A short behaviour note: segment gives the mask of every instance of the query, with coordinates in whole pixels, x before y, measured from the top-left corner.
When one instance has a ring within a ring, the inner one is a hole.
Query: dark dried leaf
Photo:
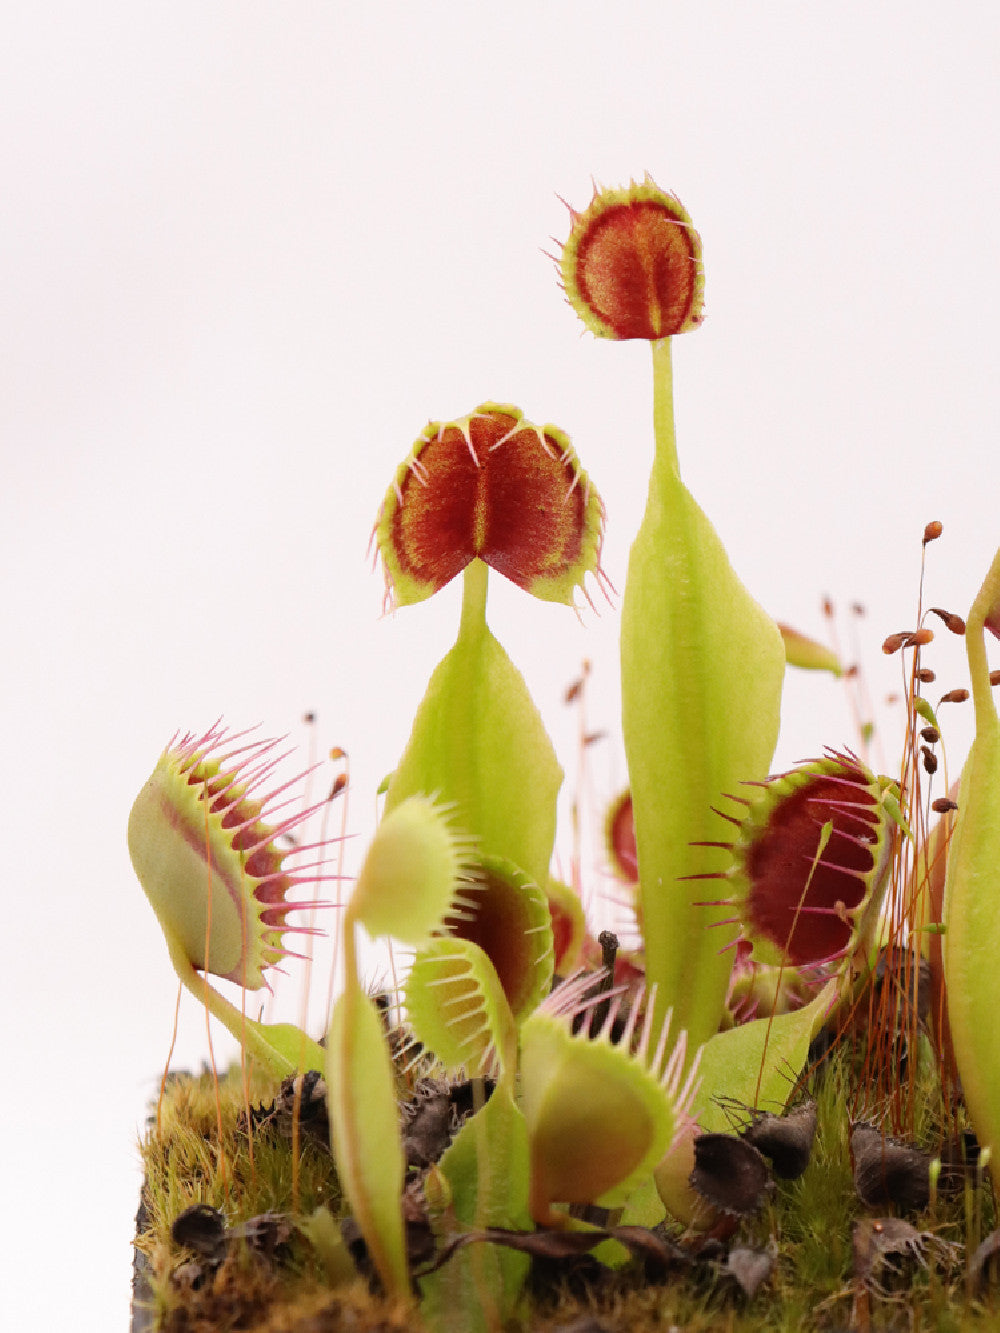
[[[254,1217],[227,1230],[225,1234],[225,1242],[241,1241],[257,1252],[272,1258],[280,1248],[287,1245],[296,1229],[294,1224],[286,1214],[268,1212]]]
[[[435,1255],[437,1242],[428,1214],[424,1189],[424,1177],[418,1175],[407,1183],[402,1196],[402,1206],[408,1259],[411,1267],[419,1267],[430,1262]]]
[[[976,1181],[980,1152],[980,1146],[973,1131],[963,1131],[943,1142],[940,1153],[941,1169],[938,1184],[939,1193],[945,1195],[956,1194],[963,1189],[967,1181]]]
[[[288,1077],[282,1082],[277,1096],[271,1104],[250,1108],[250,1128],[268,1131],[288,1140],[292,1138],[296,1121],[299,1136],[307,1139],[329,1152],[330,1133],[326,1102],[326,1084],[319,1071],[309,1071],[304,1074]]]
[[[1000,1275],[1000,1228],[990,1233],[979,1245],[969,1261],[968,1274],[970,1282],[978,1291],[983,1292],[996,1283]]]
[[[174,1221],[171,1228],[171,1236],[174,1243],[189,1249],[202,1256],[215,1257],[224,1245],[225,1233],[225,1222],[222,1213],[205,1203],[197,1203],[184,1210]]]
[[[669,1272],[690,1267],[690,1259],[681,1247],[658,1231],[638,1226],[620,1226],[609,1228],[607,1233],[609,1237],[617,1240],[630,1250],[633,1256],[642,1260],[646,1268],[647,1280],[660,1281]]]
[[[495,1080],[488,1077],[479,1077],[473,1080],[467,1079],[451,1085],[450,1094],[453,1111],[453,1133],[457,1131],[469,1116],[488,1100],[495,1088]]]
[[[775,1264],[775,1254],[771,1248],[762,1249],[745,1246],[735,1246],[730,1250],[726,1264],[726,1271],[739,1285],[747,1299],[752,1299],[760,1287],[772,1274]]]
[[[783,1179],[794,1179],[801,1175],[808,1165],[817,1125],[816,1103],[810,1101],[782,1116],[760,1112],[741,1133],[741,1137],[756,1148],[769,1159],[775,1175]]]
[[[912,1025],[914,999],[916,1003],[916,1018],[919,1023],[926,1025],[930,1011],[930,967],[926,958],[915,954],[912,949],[893,945],[882,949],[879,953],[873,975],[874,987],[873,1008],[876,1018],[886,1016],[890,1025],[905,1033]]]
[[[746,1216],[759,1209],[772,1183],[768,1166],[763,1155],[754,1145],[735,1135],[708,1132],[697,1137],[694,1144],[695,1164],[688,1181],[698,1194],[716,1208],[731,1215]]]
[[[860,1121],[853,1127],[851,1135],[851,1150],[854,1162],[854,1181],[858,1196],[867,1207],[895,1206],[904,1211],[919,1211],[928,1205],[930,1194],[930,1156],[919,1149],[902,1144],[886,1136],[874,1126]]]
[[[635,1257],[664,1271],[677,1267],[688,1266],[690,1262],[683,1250],[669,1239],[648,1228],[637,1226],[622,1226],[581,1231],[540,1229],[526,1232],[497,1228],[468,1231],[454,1237],[440,1250],[430,1272],[440,1267],[460,1248],[471,1243],[483,1242],[498,1244],[546,1261],[557,1261],[574,1259],[586,1254],[597,1245],[608,1239],[616,1240],[627,1248]]]
[[[922,1256],[921,1232],[903,1219],[888,1218],[860,1219],[853,1225],[852,1238],[853,1271],[856,1279],[866,1286],[871,1287],[873,1283],[879,1283],[887,1260],[900,1259],[908,1255]]]
[[[890,1217],[862,1219],[854,1224],[852,1235],[853,1270],[856,1280],[870,1292],[885,1297],[903,1282],[910,1282],[909,1270],[915,1265],[926,1268],[929,1256],[947,1267],[953,1266],[960,1247],[944,1240],[929,1231],[919,1231],[903,1219]]]
[[[417,1085],[414,1099],[403,1108],[406,1122],[403,1137],[407,1166],[423,1168],[438,1160],[451,1141],[453,1118],[451,1090],[447,1082],[427,1079]]]

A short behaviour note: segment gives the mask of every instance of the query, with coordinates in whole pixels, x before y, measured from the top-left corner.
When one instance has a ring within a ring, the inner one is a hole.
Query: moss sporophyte
[[[609,803],[605,826],[609,866],[634,920],[634,945],[621,951],[613,934],[592,939],[578,890],[552,873],[562,770],[524,679],[486,623],[490,570],[541,600],[571,606],[592,587],[612,599],[600,564],[606,510],[563,429],[530,423],[517,406],[487,401],[462,417],[429,422],[396,470],[374,522],[389,607],[406,609],[463,576],[457,637],[433,672],[385,791],[381,816],[337,926],[344,979],[321,1041],[297,1026],[253,1020],[209,981],[209,976],[257,992],[290,951],[286,942],[332,872],[327,840],[300,843],[295,836],[319,807],[301,808],[293,782],[272,791],[279,745],[216,727],[171,741],[135,802],[128,824],[129,851],[182,982],[239,1040],[246,1065],[292,1088],[299,1111],[305,1071],[321,1073],[336,1191],[359,1239],[358,1264],[380,1291],[430,1328],[498,1329],[522,1318],[530,1267],[589,1249],[616,1270],[637,1254],[670,1268],[658,1223],[711,1227],[720,1245],[774,1193],[763,1151],[808,1167],[817,1107],[799,1107],[791,1125],[809,1132],[789,1155],[779,1117],[810,1079],[820,1034],[860,1041],[851,1115],[917,1134],[917,1082],[938,1065],[952,1071],[938,1125],[963,1128],[959,1089],[988,1164],[1000,1143],[1000,1065],[989,1034],[998,1007],[1000,734],[984,640],[1000,628],[1000,554],[967,619],[930,609],[967,642],[977,731],[958,795],[930,800],[942,732],[921,688],[934,678],[920,657],[933,638],[920,603],[916,627],[885,640],[903,663],[908,725],[899,775],[879,776],[850,746],[770,777],[787,666],[843,674],[835,651],[771,619],[740,582],[718,534],[682,479],[673,415],[672,338],[700,325],[705,291],[701,241],[684,206],[647,178],[574,210],[559,269],[568,303],[598,338],[651,343],[653,444],[645,512],[631,548],[621,603],[621,699],[628,786]],[[367,993],[358,960],[362,933],[409,951],[400,988],[383,1004]],[[299,1220],[331,1290],[342,1290],[355,1268],[329,1214]],[[165,1321],[181,1299],[169,1248],[155,1276]],[[425,1127],[430,1104],[451,1107],[432,1135]],[[252,1148],[256,1122],[246,1106],[241,1131]],[[936,1013],[917,991],[926,972]]]

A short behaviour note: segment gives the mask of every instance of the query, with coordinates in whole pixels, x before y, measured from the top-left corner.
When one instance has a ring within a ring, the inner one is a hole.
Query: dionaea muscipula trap
[[[723,814],[739,830],[734,841],[696,844],[723,847],[733,853],[730,869],[692,878],[718,878],[732,885],[732,895],[716,901],[731,905],[737,912],[728,924],[739,922],[758,962],[801,967],[856,957],[872,943],[890,865],[893,821],[885,802],[892,781],[875,776],[854,755],[833,753],[760,783],[756,799],[732,798],[748,806],[743,819]]]
[[[384,566],[387,604],[400,606],[418,602],[440,589],[477,557],[539,599],[571,604],[587,573],[598,571],[604,520],[603,507],[564,432],[551,425],[539,427],[526,420],[518,407],[486,402],[464,417],[450,422],[430,421],[397,472],[380,510],[375,535]]]
[[[261,797],[257,795],[284,756],[275,753],[279,740],[247,740],[248,732],[232,734],[218,723],[201,736],[189,734],[171,740],[132,807],[128,825],[128,844],[133,866],[172,949],[179,949],[193,967],[254,990],[266,985],[265,970],[293,953],[283,943],[285,933],[315,933],[307,927],[288,925],[287,913],[314,904],[290,901],[287,894],[300,886],[323,880],[322,859],[306,865],[286,865],[287,858],[321,850],[316,846],[281,846],[279,841],[300,826],[323,802],[272,825],[263,818],[298,800],[295,796],[280,800],[298,778]]]
[[[548,1226],[566,1226],[566,1216],[552,1205],[601,1201],[606,1206],[619,1206],[633,1188],[662,1162],[688,1124],[696,1085],[697,1059],[685,1075],[686,1035],[680,1032],[671,1044],[669,1015],[658,1034],[653,1030],[654,1009],[640,993],[629,1008],[619,1041],[614,1039],[623,997],[616,993],[596,1033],[586,1023],[574,1033],[573,1018],[593,1003],[585,998],[593,986],[593,975],[581,974],[562,983],[526,1021],[521,1030],[521,1103],[528,1129],[531,1172],[530,1211],[537,1224]]]
[[[697,327],[703,315],[704,287],[700,239],[686,210],[675,196],[661,189],[649,177],[624,189],[596,189],[590,205],[581,213],[571,209],[571,232],[562,252],[561,275],[567,298],[587,327],[598,336],[618,340],[641,339],[655,341]]]

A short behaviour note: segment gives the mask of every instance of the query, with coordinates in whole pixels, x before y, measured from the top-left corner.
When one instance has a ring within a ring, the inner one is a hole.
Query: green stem
[[[342,936],[344,979],[345,988],[360,986],[360,980],[357,964],[357,945],[356,938],[357,918],[352,899],[344,909],[342,925]]]
[[[968,615],[966,633],[966,647],[969,664],[977,733],[996,726],[998,722],[996,707],[989,678],[989,668],[985,642],[985,621],[991,610],[1000,603],[1000,551],[999,549]]]
[[[482,699],[483,656],[488,648],[486,614],[489,567],[477,557],[467,565],[463,574],[463,592],[460,622],[456,642],[449,657],[452,667],[452,679],[450,684],[454,713],[449,720],[450,735],[441,738],[447,748],[447,765],[450,771],[446,800],[453,793],[475,793],[480,784],[478,737],[484,720],[479,716]],[[458,800],[458,820],[470,821],[476,817],[465,801]],[[481,828],[469,829],[482,837]]]
[[[654,404],[653,411],[655,449],[653,473],[664,472],[679,480],[680,475],[677,451],[673,401],[673,381],[671,347],[671,339],[667,337],[652,343]]]
[[[194,968],[182,943],[164,929],[171,961],[182,983],[240,1043],[242,1048],[281,1080],[300,1071],[325,1069],[325,1057],[321,1048],[306,1033],[285,1024],[269,1026],[251,1019],[214,989],[206,975]]]
[[[463,576],[463,596],[459,635],[460,639],[468,634],[480,634],[485,625],[485,618],[488,590],[489,566],[483,561],[475,557],[466,567]]]

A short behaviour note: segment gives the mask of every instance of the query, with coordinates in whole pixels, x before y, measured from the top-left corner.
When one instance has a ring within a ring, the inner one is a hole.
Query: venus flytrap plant
[[[406,982],[405,1001],[414,1033],[447,1073],[463,1070],[474,1078],[474,1089],[484,1097],[483,1073],[495,1076],[495,1085],[489,1097],[461,1127],[436,1167],[450,1194],[449,1226],[482,1231],[491,1227],[524,1230],[531,1226],[528,1210],[529,1166],[527,1128],[517,1101],[518,1045],[517,1020],[497,970],[484,949],[473,940],[447,935],[433,939],[417,953]],[[455,1309],[466,1309],[470,1333],[480,1328],[499,1328],[518,1298],[528,1268],[526,1257],[509,1251],[486,1252],[479,1246],[455,1256],[445,1268],[422,1279],[423,1310],[433,1326],[447,1327]],[[525,981],[530,987],[537,969],[531,961],[521,969],[505,966],[508,986],[523,996]],[[546,954],[551,966],[551,933]]]
[[[435,792],[454,804],[461,824],[475,835],[481,853],[508,859],[539,886],[545,887],[555,835],[556,797],[563,775],[523,679],[488,628],[485,617],[489,565],[537,597],[571,604],[588,571],[598,578],[604,511],[566,436],[555,427],[537,428],[511,406],[486,403],[456,422],[430,422],[399,469],[382,506],[375,531],[391,604],[406,605],[424,599],[464,569],[464,592],[458,640],[434,672],[416,716],[408,745],[391,779],[386,798],[387,811],[413,793]]]
[[[747,807],[743,820],[724,815],[739,830],[733,841],[710,843],[731,855],[730,868],[687,878],[730,883],[734,893],[710,905],[737,911],[719,924],[741,926],[743,942],[753,951],[744,966],[765,965],[776,1000],[787,985],[801,982],[800,968],[816,970],[824,984],[810,1001],[783,1008],[774,1003],[766,1015],[716,1033],[702,1048],[702,1084],[694,1106],[694,1128],[673,1158],[656,1169],[656,1184],[663,1202],[674,1216],[690,1222],[711,1220],[687,1183],[697,1134],[727,1129],[723,1097],[755,1110],[781,1110],[806,1062],[809,1044],[839,1004],[846,1004],[869,969],[887,881],[895,824],[890,781],[875,776],[853,756],[833,754],[756,785],[756,798],[732,798]]]
[[[678,1025],[687,1030],[692,1052],[718,1031],[732,963],[716,933],[702,929],[712,916],[694,905],[683,877],[691,872],[690,842],[713,836],[713,805],[742,782],[765,778],[776,743],[785,654],[779,629],[739,583],[716,532],[681,480],[674,432],[671,337],[696,326],[702,318],[703,276],[700,241],[683,206],[648,180],[627,189],[598,192],[583,214],[572,212],[571,232],[562,254],[561,273],[567,296],[583,322],[600,337],[649,340],[653,355],[655,451],[645,514],[630,555],[622,609],[621,655],[623,726],[635,825],[647,980],[655,989],[658,1020],[671,1008]]]
[[[323,846],[281,848],[278,840],[305,822],[320,805],[299,812],[273,826],[263,818],[291,782],[261,799],[254,794],[268,780],[278,760],[271,755],[279,741],[246,741],[247,732],[234,735],[218,724],[201,736],[174,737],[132,807],[128,824],[128,844],[132,863],[163,930],[171,961],[181,981],[240,1042],[245,1052],[279,1077],[323,1066],[322,1049],[302,1031],[292,1024],[267,1024],[253,1020],[207,982],[210,973],[255,991],[267,985],[265,971],[291,954],[282,941],[287,933],[313,933],[306,927],[288,925],[287,914],[314,904],[290,902],[286,896],[293,887],[331,879],[324,873],[304,875],[302,870],[323,871],[324,860],[293,869],[285,862],[305,852],[323,852]]]
[[[733,851],[717,837],[718,807],[724,795],[765,779],[777,738],[782,681],[786,663],[836,671],[836,657],[772,621],[741,585],[712,526],[681,480],[673,421],[671,339],[701,322],[703,288],[700,241],[683,206],[648,180],[624,190],[599,191],[583,214],[572,213],[571,232],[561,257],[562,284],[575,311],[598,337],[649,340],[653,355],[655,452],[644,518],[630,555],[622,612],[621,650],[623,725],[631,790],[617,804],[607,832],[613,859],[623,879],[638,875],[638,910],[647,983],[655,987],[659,1021],[669,1006],[687,1033],[691,1052],[705,1044],[696,1123],[686,1142],[714,1123],[716,1098],[726,1094],[752,1105],[782,1106],[791,1090],[787,1071],[801,1070],[810,1041],[848,981],[831,982],[803,1008],[719,1032],[733,965],[723,932],[736,924],[725,903],[699,904],[691,889],[693,844]],[[657,1173],[661,1196],[678,1215],[688,1215],[685,1179],[677,1174],[683,1151]],[[845,899],[877,910],[882,885]],[[818,887],[833,873],[817,863]],[[751,898],[759,916],[775,910]],[[839,896],[819,909],[837,914]],[[815,914],[816,904],[805,902],[804,920]],[[816,846],[806,854],[805,866],[816,860]]]
[[[555,427],[537,428],[513,407],[488,402],[454,423],[430,422],[395,475],[376,522],[376,538],[385,571],[388,602],[400,606],[420,601],[464,570],[464,593],[458,639],[432,676],[405,751],[389,783],[385,809],[390,813],[414,793],[434,791],[453,804],[461,822],[475,835],[486,881],[500,892],[485,891],[471,923],[452,922],[451,933],[466,935],[468,948],[453,942],[449,956],[472,967],[474,996],[487,997],[497,990],[484,979],[497,971],[477,950],[483,944],[507,987],[528,985],[528,992],[481,1009],[475,997],[464,1024],[453,1010],[444,1027],[462,1033],[461,1060],[475,1067],[474,1043],[481,1039],[499,1061],[500,1083],[492,1098],[441,1168],[454,1174],[458,1213],[465,1221],[511,1219],[518,1215],[517,1162],[523,1158],[523,1127],[513,1102],[516,1050],[511,1004],[520,1014],[542,997],[545,981],[537,965],[526,969],[516,951],[534,934],[546,933],[544,956],[550,969],[553,949],[543,898],[534,904],[537,918],[529,923],[517,916],[547,884],[555,831],[556,796],[563,776],[537,711],[521,677],[485,623],[489,566],[540,598],[571,604],[588,571],[599,577],[603,509],[566,436]],[[429,954],[418,954],[407,995],[417,1031],[430,1022],[435,1046],[446,1045],[441,1028],[432,1026],[444,1003],[466,1004],[436,945]],[[437,969],[438,990],[422,982],[427,968]],[[475,1187],[469,1188],[471,1151],[478,1164]],[[502,1179],[508,1197],[497,1202],[497,1181]],[[520,881],[521,893],[503,891]]]
[[[512,863],[488,857],[477,862],[477,890],[472,910],[446,916],[441,933],[417,952],[405,986],[405,1005],[415,1036],[447,1071],[495,1075],[496,1083],[487,1103],[462,1127],[440,1161],[439,1171],[450,1187],[452,1224],[480,1231],[493,1227],[524,1230],[530,1227],[528,1131],[518,1103],[518,1027],[532,1015],[551,989],[555,956],[549,898]],[[479,1248],[457,1255],[443,1270],[422,1280],[424,1314],[447,1323],[447,1314],[460,1306],[479,1313],[469,1316],[469,1327],[493,1326],[510,1313],[527,1273],[526,1257],[507,1250],[486,1254]]]
[[[975,737],[963,770],[945,883],[943,958],[951,1038],[964,1096],[980,1144],[991,1152],[991,1163],[995,1165],[1000,1149],[1000,1052],[996,1040],[996,1018],[1000,1008],[1000,790],[1000,728],[986,652],[985,630],[1000,638],[1000,554],[998,550],[966,621],[966,642],[976,726]],[[996,1165],[990,1167],[996,1182]]]
[[[405,1164],[400,1135],[394,1071],[378,1010],[362,986],[357,960],[357,929],[363,926],[371,937],[389,934],[412,946],[425,940],[447,914],[468,904],[470,842],[456,833],[443,809],[428,797],[413,796],[384,816],[368,851],[353,894],[343,913],[344,990],[332,1009],[325,1060],[332,1145],[340,1179],[386,1292],[397,1297],[408,1297],[411,1286],[401,1205]]]

